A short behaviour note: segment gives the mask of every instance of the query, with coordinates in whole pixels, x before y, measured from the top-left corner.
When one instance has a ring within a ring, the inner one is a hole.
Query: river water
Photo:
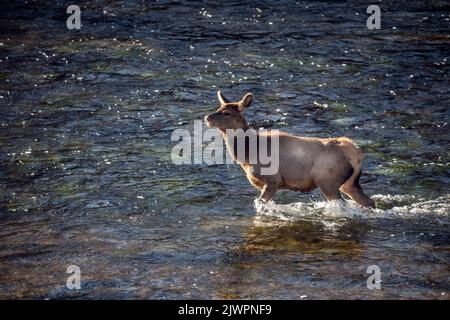
[[[450,195],[449,110],[450,8],[446,1],[412,1],[383,1],[381,30],[368,30],[366,25],[368,1],[280,1],[228,2],[166,1],[151,2],[135,1],[80,1],[82,30],[67,30],[66,25],[68,1],[11,2],[2,4],[0,46],[0,298],[74,299],[252,299],[449,299],[450,283]],[[239,165],[175,165],[171,162],[172,132],[179,127],[192,130],[193,122],[218,107],[215,92],[220,88],[229,98],[238,99],[246,92],[252,92],[255,99],[245,115],[254,128],[280,129],[295,135],[327,137],[345,135],[353,139],[365,153],[362,186],[378,205],[376,210],[362,210],[350,202],[326,203],[318,191],[308,193],[280,192],[268,206],[253,202],[259,193],[250,187]],[[77,265],[81,271],[81,290],[69,290],[66,285],[68,266]],[[381,273],[381,289],[367,289],[368,266],[377,265]]]

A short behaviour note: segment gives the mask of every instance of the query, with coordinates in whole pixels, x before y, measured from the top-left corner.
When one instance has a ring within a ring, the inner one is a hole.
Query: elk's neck
[[[245,128],[222,130],[221,131],[228,151],[231,155],[234,160],[241,164],[245,163],[248,157],[249,149],[250,149],[249,144],[253,142],[257,143],[258,136],[256,131],[246,124]],[[238,144],[243,144],[243,150],[245,153],[245,155],[241,155],[238,158]],[[241,157],[244,156],[245,158]]]

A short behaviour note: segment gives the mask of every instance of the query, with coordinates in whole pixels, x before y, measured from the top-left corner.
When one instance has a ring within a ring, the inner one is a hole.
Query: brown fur
[[[259,174],[263,165],[247,163],[249,146],[247,142],[245,148],[246,154],[245,159],[237,159],[236,149],[231,147],[231,143],[226,133],[226,129],[251,129],[243,116],[243,111],[252,103],[252,96],[249,92],[239,102],[230,102],[218,91],[218,99],[221,105],[216,112],[206,116],[205,120],[208,126],[218,128],[222,133],[227,144],[227,148],[233,157],[241,166],[246,173],[248,179],[252,185],[261,191],[260,199],[270,201],[278,189],[287,189],[304,192],[319,188],[328,200],[341,199],[341,192],[346,194],[359,205],[366,207],[375,207],[375,202],[365,195],[359,184],[363,157],[362,152],[349,138],[345,137],[322,139],[324,138],[298,137],[281,132],[277,133],[279,141],[279,171],[273,175],[265,175]],[[264,135],[270,145],[275,133],[269,133]],[[257,133],[257,142],[259,148],[259,138],[263,136]]]

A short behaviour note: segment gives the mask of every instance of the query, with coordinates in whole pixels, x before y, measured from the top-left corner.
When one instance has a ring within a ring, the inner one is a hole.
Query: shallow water
[[[365,28],[367,1],[340,2],[260,1],[250,4],[230,0],[225,7],[221,2],[161,1],[146,5],[138,1],[97,1],[81,6],[83,28],[76,32],[65,28],[67,2],[31,3],[17,2],[2,4],[0,52],[0,298],[99,298],[176,299],[180,298],[373,299],[388,298],[448,299],[450,290],[449,103],[450,18],[447,1],[382,2],[382,30],[372,31]],[[246,117],[255,128],[277,128],[297,135],[326,137],[346,135],[354,139],[365,153],[363,187],[377,202],[378,210],[362,210],[347,202],[325,203],[319,192],[308,193],[279,192],[273,205],[253,204],[258,193],[252,189],[237,165],[175,165],[170,162],[171,132],[178,127],[192,129],[192,122],[216,108],[215,91],[219,88],[235,100],[249,90],[255,95]],[[81,290],[66,289],[67,266],[76,264],[81,270]],[[381,271],[381,290],[368,290],[366,268],[377,264]]]

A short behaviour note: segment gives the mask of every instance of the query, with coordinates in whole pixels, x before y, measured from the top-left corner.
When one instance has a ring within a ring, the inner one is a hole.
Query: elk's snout
[[[213,114],[206,115],[204,119],[205,122],[208,127],[214,127],[215,125],[215,118],[216,114],[215,113],[211,113]]]

